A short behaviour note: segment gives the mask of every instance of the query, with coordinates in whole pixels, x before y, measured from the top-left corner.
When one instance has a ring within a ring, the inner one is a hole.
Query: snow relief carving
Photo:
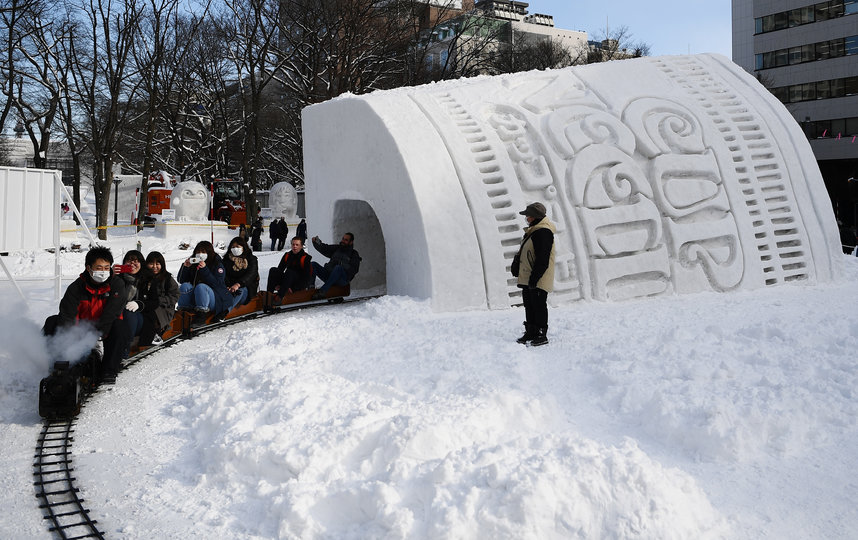
[[[837,232],[831,206],[809,145],[789,113],[756,81],[726,59],[715,54],[641,59],[557,70],[472,79],[341,99],[305,110],[305,133],[327,150],[324,154],[305,151],[305,174],[324,178],[324,192],[308,200],[337,199],[339,193],[358,192],[377,212],[388,246],[393,241],[430,274],[427,284],[402,283],[399,293],[431,297],[439,310],[482,306],[505,307],[520,302],[520,290],[507,270],[517,250],[524,223],[518,213],[528,202],[543,201],[556,228],[555,291],[549,298],[556,304],[586,299],[617,300],[669,294],[750,289],[790,282],[828,281],[839,276]],[[405,227],[401,205],[391,210],[392,193],[407,193],[422,227]],[[387,256],[387,281],[399,287],[401,273],[415,271],[407,265],[400,267]],[[314,132],[313,118],[340,118],[338,128]],[[388,166],[366,167],[364,156],[390,155]],[[455,227],[432,216],[442,208],[454,215]],[[426,242],[398,242],[398,234],[419,234]],[[480,276],[480,280],[448,275],[451,269]],[[326,207],[308,204],[308,217],[316,209],[327,220]],[[383,131],[385,136],[367,137],[369,126]],[[457,261],[464,250],[474,256],[464,261]],[[450,250],[450,238],[457,238],[457,249]]]
[[[277,182],[271,189],[269,195],[269,205],[272,210],[272,219],[285,218],[288,223],[297,222],[299,219],[297,215],[298,201],[297,191],[289,182]]]
[[[172,190],[170,207],[176,210],[176,220],[181,221],[201,221],[208,220],[210,205],[210,199],[209,190],[201,183],[194,181],[185,181],[177,184]]]

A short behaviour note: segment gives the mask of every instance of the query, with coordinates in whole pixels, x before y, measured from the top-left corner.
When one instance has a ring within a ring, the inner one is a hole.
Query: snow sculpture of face
[[[195,181],[188,181],[178,183],[171,193],[171,208],[176,210],[176,219],[183,221],[199,221],[208,219],[209,205],[209,190],[202,184]]]
[[[286,218],[288,221],[297,219],[297,193],[294,187],[290,184],[286,182],[279,182],[274,185],[270,191],[269,204],[272,210],[272,218]]]

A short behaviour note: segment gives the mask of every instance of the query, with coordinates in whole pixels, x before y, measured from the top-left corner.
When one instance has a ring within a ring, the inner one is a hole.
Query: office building
[[[757,77],[790,111],[809,139],[839,219],[848,224],[858,227],[858,0],[732,0],[733,34],[733,61]]]

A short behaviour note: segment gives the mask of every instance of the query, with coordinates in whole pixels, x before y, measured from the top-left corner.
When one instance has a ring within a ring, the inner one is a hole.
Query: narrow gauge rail
[[[34,459],[34,484],[37,498],[45,520],[49,521],[49,531],[64,540],[72,540],[88,538],[104,539],[104,532],[99,529],[97,520],[91,518],[77,487],[71,451],[74,435],[75,418],[45,419],[42,430],[37,440]],[[125,370],[145,357],[183,341],[213,330],[259,317],[273,314],[326,305],[330,303],[350,303],[376,298],[382,295],[348,298],[351,290],[347,287],[332,287],[325,300],[311,301],[312,291],[303,291],[286,297],[278,304],[270,305],[270,298],[262,295],[249,303],[230,312],[224,321],[218,322],[209,319],[207,325],[191,329],[189,314],[178,312],[169,330],[165,331],[163,344],[134,350],[134,354],[124,361],[121,370]],[[100,391],[97,387],[93,392],[84,395],[81,404],[81,412],[89,398]]]

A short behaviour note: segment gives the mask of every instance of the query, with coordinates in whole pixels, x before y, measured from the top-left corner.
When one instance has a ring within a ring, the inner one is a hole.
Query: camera
[[[128,273],[130,273],[133,271],[130,264],[117,264],[113,266],[114,274]]]
[[[189,258],[189,263],[192,264],[197,264],[201,262],[203,260],[200,258],[195,256]]]

